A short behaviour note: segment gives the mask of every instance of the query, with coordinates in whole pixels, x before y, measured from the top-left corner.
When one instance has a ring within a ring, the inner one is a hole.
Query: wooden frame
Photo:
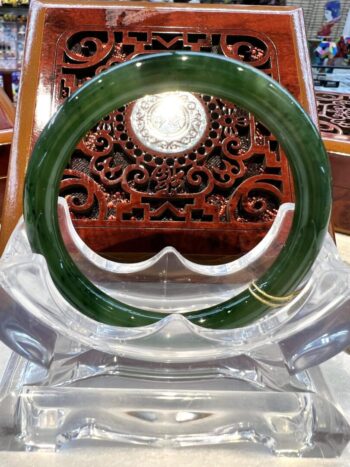
[[[243,35],[250,31],[272,43],[270,49],[276,56],[275,76],[298,99],[316,122],[317,118],[307,46],[305,39],[301,9],[290,7],[250,7],[240,6],[122,3],[112,4],[102,1],[89,2],[78,7],[72,2],[33,1],[29,20],[21,88],[18,106],[19,117],[16,126],[9,171],[9,178],[4,209],[4,223],[0,240],[3,249],[22,211],[21,196],[17,195],[22,192],[26,164],[36,139],[43,127],[59,104],[63,96],[57,83],[58,77],[66,80],[64,90],[71,92],[79,79],[78,74],[73,87],[67,85],[67,76],[61,73],[70,66],[62,63],[62,49],[66,55],[68,50],[60,47],[65,35],[81,30],[97,31],[104,27],[106,31],[128,30],[139,31],[147,30],[174,32],[182,31],[205,35],[211,33],[226,35],[236,31]],[[176,246],[186,255],[196,246],[198,255],[203,251],[210,253],[210,238],[220,233],[222,246],[220,254],[235,255],[248,251],[264,236],[271,224],[273,218],[244,221],[245,225],[239,229],[218,223],[212,230],[212,225],[203,223],[191,226],[191,243],[182,225],[172,225],[166,231],[164,223],[155,227],[159,230],[155,236],[151,225],[143,237],[143,250],[138,249],[141,229],[137,229],[136,219],[130,219],[130,228],[124,229],[108,223],[94,227],[93,220],[82,220],[75,214],[74,222],[79,234],[91,247],[101,252],[115,250],[119,255],[128,250],[129,258],[132,251],[140,254],[144,251],[153,253],[154,249],[169,244]],[[293,200],[289,172],[284,175],[283,201]],[[115,245],[115,237],[121,239],[121,245]],[[77,63],[77,56],[73,54],[72,64]],[[191,50],[195,50],[198,45],[191,45]],[[125,251],[126,238],[129,243]]]
[[[13,130],[15,118],[15,109],[13,104],[3,89],[0,88],[0,214],[1,214],[7,177],[10,147],[13,136]]]

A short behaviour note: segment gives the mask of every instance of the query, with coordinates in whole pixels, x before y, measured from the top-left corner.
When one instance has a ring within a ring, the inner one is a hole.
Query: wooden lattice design
[[[191,144],[164,141],[163,135],[154,146],[139,130],[143,128],[142,113],[137,110],[141,102],[129,103],[122,109],[116,109],[94,126],[77,146],[62,180],[61,192],[68,200],[73,223],[79,235],[90,248],[126,261],[138,261],[154,254],[167,245],[173,246],[183,253],[201,261],[223,261],[251,250],[268,232],[279,205],[286,201],[293,201],[292,181],[286,161],[273,135],[250,115],[230,102],[224,102],[216,96],[188,95],[187,104],[198,109],[190,114],[193,133]],[[64,0],[58,4],[50,0],[36,0],[30,16],[17,119],[18,136],[13,143],[3,223],[0,239],[0,248],[4,247],[22,212],[21,196],[28,159],[44,127],[62,102],[86,81],[109,67],[138,55],[179,50],[215,53],[242,60],[270,75],[288,89],[316,122],[314,96],[300,9],[218,5],[196,5],[97,1],[77,4],[71,0]],[[205,117],[205,123],[197,128],[199,114]],[[164,125],[157,115],[157,124]]]
[[[350,95],[347,94],[324,92],[316,92],[320,130],[324,137],[329,137],[340,135],[350,136]]]
[[[66,196],[75,227],[110,226],[145,229],[150,228],[173,229],[185,227],[191,229],[201,228],[217,230],[245,229],[249,227],[266,228],[272,223],[280,203],[291,200],[291,187],[287,164],[273,135],[251,115],[233,104],[212,96],[198,95],[197,99],[206,111],[207,123],[203,137],[189,150],[169,153],[151,150],[142,144],[130,125],[130,114],[135,104],[131,103],[111,113],[95,126],[79,144],[64,175],[60,191]],[[64,34],[59,41],[56,65],[56,101],[61,102],[87,80],[109,67],[140,55],[172,50],[206,51],[244,61],[262,70],[275,79],[279,79],[275,45],[264,35],[247,31],[203,34],[170,32],[132,31],[103,31],[91,30]]]

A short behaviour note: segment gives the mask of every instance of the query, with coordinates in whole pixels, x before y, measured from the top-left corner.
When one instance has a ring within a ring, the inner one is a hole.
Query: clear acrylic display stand
[[[300,294],[289,304],[273,310],[263,318],[246,327],[230,330],[210,330],[192,324],[186,318],[186,312],[217,303],[236,295],[267,269],[283,246],[293,217],[293,204],[283,204],[269,233],[257,247],[239,260],[219,266],[204,266],[190,262],[172,248],[166,248],[149,260],[132,264],[114,263],[98,256],[83,243],[73,228],[65,201],[60,199],[59,210],[61,229],[68,249],[83,272],[101,288],[117,299],[147,309],[172,313],[156,324],[137,328],[120,328],[95,322],[74,309],[59,293],[50,278],[44,258],[31,252],[22,220],[15,230],[0,262],[0,339],[13,350],[0,387],[0,448],[14,450],[53,450],[82,441],[92,443],[123,443],[175,447],[247,442],[261,444],[277,455],[333,457],[340,454],[350,439],[350,427],[329,391],[318,365],[350,345],[350,268],[340,260],[332,239],[328,236]]]

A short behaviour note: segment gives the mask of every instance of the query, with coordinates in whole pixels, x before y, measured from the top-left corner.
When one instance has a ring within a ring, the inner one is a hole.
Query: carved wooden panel
[[[286,160],[273,136],[254,117],[233,104],[211,96],[199,95],[197,99],[198,110],[207,116],[202,137],[186,150],[175,140],[162,151],[144,145],[130,124],[131,115],[136,104],[130,104],[109,114],[81,141],[72,157],[70,166],[65,172],[60,191],[66,197],[76,227],[117,225],[121,227],[171,229],[184,226],[188,229],[207,228],[240,229],[248,224],[267,228],[274,219],[280,204],[291,199],[291,187]],[[225,34],[213,33],[184,33],[141,31],[94,31],[88,30],[62,36],[58,46],[56,77],[56,92],[58,100],[63,100],[87,80],[109,67],[139,55],[174,50],[209,51],[247,62],[278,79],[275,47],[267,37],[245,30]],[[142,125],[143,111],[138,109],[138,123]],[[187,103],[190,115],[195,105],[194,101]]]
[[[236,256],[248,251],[260,241],[269,229],[280,204],[293,199],[291,178],[285,158],[275,138],[250,114],[214,96],[195,95],[186,105],[195,107],[205,121],[201,126],[199,117],[189,121],[196,134],[189,143],[159,140],[155,146],[136,130],[143,126],[142,114],[147,105],[140,110],[133,102],[113,112],[95,125],[77,147],[62,180],[61,191],[68,201],[73,222],[79,234],[94,249],[101,252],[112,252],[129,260],[134,253],[154,254],[166,245],[176,246],[183,254]],[[19,129],[23,136],[16,142],[10,171],[22,184],[25,162],[43,126],[64,99],[87,80],[109,67],[138,55],[173,50],[188,50],[221,54],[247,62],[280,81],[315,116],[311,75],[306,64],[307,50],[301,18],[301,10],[294,8],[279,9],[208,5],[174,5],[99,2],[76,6],[73,1],[61,2],[59,6],[49,1],[35,1],[29,22],[26,59],[23,74],[22,93],[26,101],[26,108],[20,105]],[[6,214],[13,224],[11,206],[17,211],[20,204],[14,190],[10,190]],[[11,222],[2,233],[2,243],[10,228]],[[35,39],[45,37],[45,47]]]
[[[349,212],[350,202],[350,186],[349,182],[350,166],[350,95],[340,93],[320,91],[316,93],[318,115],[321,133],[330,158],[333,181],[333,209],[332,218],[335,230],[344,233],[350,233],[350,216]]]
[[[317,92],[316,95],[319,120],[320,126],[320,130],[324,137],[336,137],[340,135],[348,136],[350,139],[350,95],[348,94],[333,93],[327,92]]]

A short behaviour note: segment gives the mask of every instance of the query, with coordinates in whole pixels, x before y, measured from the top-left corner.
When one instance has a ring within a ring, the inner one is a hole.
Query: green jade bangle
[[[255,282],[259,290],[273,296],[283,296],[295,290],[311,268],[320,249],[328,226],[331,204],[330,170],[327,156],[318,131],[296,100],[276,82],[261,72],[243,63],[212,54],[183,52],[175,52],[146,56],[124,63],[101,73],[83,86],[66,101],[46,126],[36,144],[28,166],[24,196],[24,215],[28,237],[33,251],[45,257],[53,281],[64,298],[78,310],[89,317],[103,323],[125,327],[150,325],[165,317],[164,313],[139,309],[113,299],[90,282],[80,271],[68,253],[60,233],[57,211],[57,201],[61,176],[78,141],[101,119],[116,108],[149,94],[180,90],[208,94],[228,100],[254,114],[275,136],[285,151],[293,174],[296,204],[292,228],[285,245],[269,270]],[[248,288],[231,299],[206,309],[185,313],[186,318],[193,323],[207,328],[226,329],[244,326],[261,317],[272,309],[269,305],[256,298]]]

